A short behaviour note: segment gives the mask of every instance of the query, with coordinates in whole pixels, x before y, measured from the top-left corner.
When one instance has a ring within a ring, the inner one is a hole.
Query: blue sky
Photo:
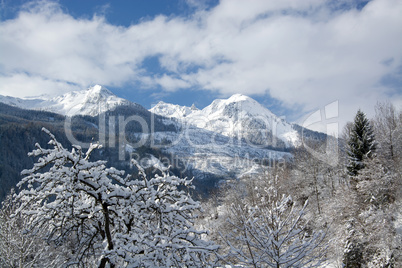
[[[216,98],[225,98],[237,93],[249,95],[277,114],[300,123],[311,113],[335,101],[339,103],[339,122],[341,126],[352,118],[358,108],[364,109],[372,117],[376,101],[390,100],[400,108],[402,103],[402,2],[397,0],[331,0],[271,0],[252,1],[234,0],[210,1],[182,0],[174,1],[72,0],[46,1],[0,0],[0,94],[20,97],[44,94],[57,95],[70,91],[84,89],[95,84],[101,84],[119,96],[141,104],[147,109],[160,100],[182,105],[195,104],[202,109]]]

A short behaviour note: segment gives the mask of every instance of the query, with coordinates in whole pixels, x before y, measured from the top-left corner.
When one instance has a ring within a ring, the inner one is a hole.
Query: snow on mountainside
[[[120,105],[128,105],[133,104],[129,101],[118,97],[107,89],[99,85],[92,86],[86,90],[70,92],[60,96],[52,98],[47,97],[25,98],[17,98],[6,96],[0,96],[0,102],[10,105],[25,109],[44,110],[70,116],[81,114],[82,115],[89,115],[94,116],[106,111],[111,110]]]
[[[8,96],[6,96],[0,95],[0,102],[4,103],[8,105],[24,109],[37,109],[45,99],[43,97],[42,99],[38,97],[36,98],[28,98],[30,97],[24,98],[19,98]]]
[[[182,161],[187,170],[191,170],[194,176],[202,180],[207,173],[225,177],[241,177],[245,175],[250,175],[262,172],[267,166],[274,167],[282,164],[288,159],[292,157],[290,153],[274,150],[269,150],[262,146],[251,145],[246,142],[238,140],[204,129],[199,128],[193,125],[187,125],[178,132],[135,133],[138,140],[144,139],[146,140],[151,139],[154,145]],[[168,160],[174,163],[176,160],[172,158]],[[169,141],[167,144],[163,141]]]
[[[260,172],[266,168],[260,163],[269,163],[270,166],[274,166],[288,158],[292,155],[283,151],[284,147],[298,146],[300,142],[299,134],[292,125],[281,119],[253,99],[243,95],[237,94],[227,99],[219,99],[214,101],[208,106],[201,110],[177,105],[160,102],[149,111],[170,118],[165,120],[167,124],[173,123],[178,126],[179,132],[161,132],[151,133],[155,144],[165,144],[161,141],[169,141],[168,145],[160,147],[165,151],[179,157],[198,178],[202,178],[204,172],[222,176],[228,176],[241,177],[245,175],[250,175]],[[138,139],[150,134],[139,134]]]
[[[199,111],[194,105],[191,107],[177,105],[166,103],[162,101],[160,101],[157,105],[153,107],[150,111],[156,114],[161,115],[166,117],[183,118],[187,116],[196,111]]]
[[[175,118],[184,124],[188,124],[230,137],[245,140],[254,144],[258,144],[276,147],[281,147],[281,143],[284,147],[300,146],[300,138],[297,132],[291,124],[273,114],[273,113],[253,99],[247,96],[239,94],[236,94],[227,99],[218,99],[214,101],[208,106],[201,110],[161,102],[151,109],[151,112],[164,116]]]

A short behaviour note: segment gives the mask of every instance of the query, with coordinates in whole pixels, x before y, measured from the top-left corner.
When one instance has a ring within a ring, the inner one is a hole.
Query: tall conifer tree
[[[365,114],[359,109],[355,117],[348,142],[348,159],[349,159],[347,168],[349,176],[354,176],[358,175],[359,170],[364,168],[363,160],[366,158],[371,158],[376,148],[375,138],[373,129],[370,123]]]

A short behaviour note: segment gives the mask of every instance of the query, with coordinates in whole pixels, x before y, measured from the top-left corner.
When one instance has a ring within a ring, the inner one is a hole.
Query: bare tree
[[[0,267],[33,267],[36,263],[37,265],[43,251],[44,250],[39,247],[44,245],[39,239],[24,234],[24,229],[27,224],[26,219],[19,214],[13,216],[19,204],[13,201],[14,190],[11,192],[2,203],[2,207],[0,211]]]
[[[179,187],[191,187],[191,181],[172,176],[166,171],[161,175],[148,179],[139,165],[140,180],[131,180],[130,177],[122,178],[123,172],[105,166],[105,161],[90,162],[91,152],[100,146],[96,144],[91,146],[85,154],[77,145],[70,151],[64,148],[49,131],[43,129],[51,138],[49,144],[54,148],[46,149],[37,144],[37,148],[30,155],[38,157],[38,161],[32,169],[22,172],[27,176],[18,184],[27,188],[22,189],[16,200],[21,204],[15,213],[24,215],[29,222],[28,232],[32,235],[41,236],[44,230],[43,238],[51,244],[64,249],[67,256],[64,265],[92,267],[96,265],[100,267],[175,266],[207,266],[209,254],[216,250],[216,246],[200,237],[207,232],[198,230],[193,227],[195,212],[201,206]]]
[[[386,159],[391,160],[393,164],[400,160],[402,152],[402,111],[396,109],[394,105],[389,102],[378,102],[375,107],[376,115],[374,119],[374,124],[377,142],[379,143],[380,150],[379,151]]]
[[[270,267],[319,267],[324,261],[326,249],[325,232],[316,232],[310,229],[308,223],[304,218],[307,202],[298,210],[295,203],[290,196],[282,195],[278,193],[273,185],[269,186],[266,182],[264,188],[253,187],[254,194],[252,203],[249,198],[241,198],[239,202],[230,204],[228,208],[228,231],[222,234],[223,240],[228,247],[228,251],[222,258],[228,263],[235,265],[243,265],[257,267],[265,266]]]
[[[27,230],[29,227],[29,218],[21,213],[15,213],[20,206],[20,203],[15,200],[15,193],[13,188],[3,202],[0,211],[0,267],[36,267],[46,265],[46,267],[60,267],[63,262],[63,257],[60,249],[56,250],[53,246],[47,243],[40,237],[45,233],[38,230],[39,235],[31,235]]]

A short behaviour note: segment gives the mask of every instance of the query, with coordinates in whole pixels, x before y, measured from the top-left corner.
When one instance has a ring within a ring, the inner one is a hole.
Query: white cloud
[[[169,91],[171,91],[179,89],[186,88],[190,87],[190,84],[187,82],[183,80],[174,78],[165,74],[161,77],[156,79],[157,84],[158,84],[163,88]]]
[[[63,93],[76,90],[81,90],[81,87],[73,84],[69,84],[63,81],[59,81],[51,80],[38,76],[32,76],[22,73],[18,73],[10,76],[0,76],[0,84],[2,88],[1,93],[2,95],[18,97],[32,97],[42,95],[47,95],[51,96],[55,94],[55,89],[57,89],[57,93]]]
[[[91,19],[77,19],[63,12],[58,5],[52,2],[43,2],[32,4],[12,20],[1,22],[0,27],[0,94],[20,96],[31,90],[36,93],[59,93],[97,83],[109,86],[122,86],[128,83],[140,83],[145,89],[159,85],[167,91],[194,87],[217,91],[225,97],[234,93],[255,94],[269,94],[289,107],[304,107],[304,112],[313,110],[339,99],[342,121],[348,120],[357,108],[371,109],[378,99],[384,99],[393,94],[393,101],[401,103],[401,92],[380,83],[382,78],[397,71],[402,64],[402,2],[397,0],[372,0],[361,10],[354,8],[344,9],[334,8],[333,1],[307,0],[258,1],[222,0],[218,6],[208,11],[199,8],[190,18],[161,16],[127,27],[111,25],[102,17],[95,16]],[[159,58],[161,68],[167,71],[162,75],[151,75],[143,65],[143,60],[150,56]]]

